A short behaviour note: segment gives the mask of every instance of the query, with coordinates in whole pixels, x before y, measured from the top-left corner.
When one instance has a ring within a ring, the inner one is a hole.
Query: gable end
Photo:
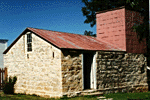
[[[11,43],[11,45],[2,53],[5,54],[6,54],[16,42],[20,39],[22,35],[27,34],[25,33],[30,32],[34,34],[44,40],[49,43],[55,47],[60,49],[60,48],[47,40],[40,36],[34,32],[30,30],[27,28]]]

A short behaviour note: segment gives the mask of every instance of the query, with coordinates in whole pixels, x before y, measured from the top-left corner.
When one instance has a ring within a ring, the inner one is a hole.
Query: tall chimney
[[[97,30],[97,39],[104,41],[117,47],[124,51],[127,51],[129,53],[146,53],[146,39],[140,43],[139,42],[137,36],[137,34],[131,30],[132,26],[135,24],[142,23],[143,17],[142,18],[140,14],[141,13],[129,10],[128,10],[124,7],[119,7],[121,8],[117,8],[101,12],[97,12],[96,14]]]

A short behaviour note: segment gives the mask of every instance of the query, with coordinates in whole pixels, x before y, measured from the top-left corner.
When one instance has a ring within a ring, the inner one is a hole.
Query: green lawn
[[[55,98],[48,99],[37,96],[31,95],[23,95],[19,94],[13,95],[4,95],[2,92],[0,95],[0,100],[98,100],[97,97],[98,96],[89,96],[79,97],[67,98],[53,99]],[[150,92],[147,92],[143,93],[123,93],[107,94],[103,95],[107,98],[113,98],[113,100],[126,100],[135,99],[139,100],[137,99],[142,100],[150,100]]]
[[[89,96],[79,97],[65,98],[66,97],[58,99],[50,98],[48,99],[33,95],[24,95],[20,94],[10,95],[4,95],[3,92],[1,96],[0,94],[0,100],[97,100],[97,96]]]
[[[113,100],[126,100],[130,99],[128,100],[132,99],[136,99],[139,100],[137,99],[144,100],[150,100],[150,90],[149,92],[145,92],[141,93],[143,92],[139,93],[122,93],[108,94],[103,95],[107,98],[113,98]]]

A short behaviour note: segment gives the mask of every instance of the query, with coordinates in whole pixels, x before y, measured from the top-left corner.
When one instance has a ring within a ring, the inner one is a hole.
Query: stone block
[[[62,71],[67,71],[69,69],[67,68],[69,67],[62,65],[62,69],[61,67]]]
[[[43,87],[38,86],[34,89],[39,90],[43,90]]]
[[[60,90],[61,89],[57,87],[53,87],[53,92],[59,92]]]
[[[76,75],[80,73],[79,69],[78,71],[77,69],[74,74]]]
[[[69,88],[69,87],[64,86],[63,88],[63,92],[68,92]]]
[[[71,71],[75,69],[73,66],[69,66],[68,68],[70,72]]]
[[[47,83],[45,82],[42,82],[38,83],[38,86],[47,86]]]
[[[82,69],[82,65],[80,64],[76,66],[77,68],[77,70],[81,70]]]
[[[26,85],[24,84],[20,87],[25,88],[26,88]]]

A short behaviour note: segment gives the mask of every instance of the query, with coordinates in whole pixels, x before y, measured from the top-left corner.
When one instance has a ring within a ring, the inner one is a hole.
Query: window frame
[[[27,44],[26,42],[27,48],[27,52],[32,52],[32,33],[27,33],[26,36],[27,36],[26,40]]]

